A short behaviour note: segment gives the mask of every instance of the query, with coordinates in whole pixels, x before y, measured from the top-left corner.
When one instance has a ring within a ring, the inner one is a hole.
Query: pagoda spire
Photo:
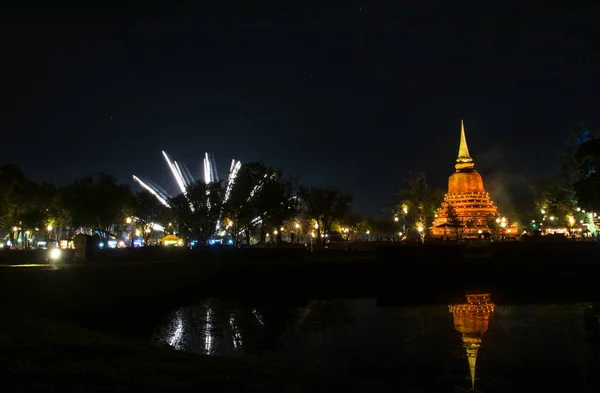
[[[460,141],[458,157],[461,158],[470,158],[468,147],[466,140],[465,132],[464,127],[464,122],[461,118],[461,130]]]
[[[461,118],[461,131],[459,149],[455,167],[457,171],[469,170],[474,168],[474,164],[473,160],[470,156],[466,139],[464,127],[464,122]]]

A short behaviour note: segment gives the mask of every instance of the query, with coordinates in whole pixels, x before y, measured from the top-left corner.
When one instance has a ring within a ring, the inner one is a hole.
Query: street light
[[[397,222],[399,221],[399,219],[396,215],[396,217],[394,217],[394,221]]]
[[[48,225],[46,229],[47,229],[48,232],[51,232],[53,230],[53,226],[52,225]]]
[[[132,222],[132,221],[131,217],[127,217],[126,219],[126,223],[129,224],[133,223]]]
[[[417,230],[419,233],[423,232],[423,228],[420,224],[417,228]]]

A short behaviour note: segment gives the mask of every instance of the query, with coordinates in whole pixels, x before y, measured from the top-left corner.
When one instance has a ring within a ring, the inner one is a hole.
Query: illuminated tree
[[[437,208],[441,202],[442,196],[439,191],[429,188],[427,182],[427,174],[423,171],[418,172],[409,172],[405,180],[408,187],[399,191],[398,194],[402,199],[396,210],[398,215],[402,217],[405,222],[407,227],[414,231],[422,242],[432,225]]]
[[[164,210],[167,208],[159,202],[154,195],[149,192],[144,190],[136,194],[133,201],[133,214],[137,220],[136,226],[140,228],[144,244],[147,245],[152,234],[153,224],[158,222],[164,215]]]
[[[457,242],[461,241],[464,233],[467,228],[471,228],[475,225],[475,221],[471,219],[467,219],[463,218],[458,215],[454,206],[449,203],[446,208],[447,222],[448,226],[452,228],[455,234]]]
[[[325,235],[330,231],[334,221],[340,219],[350,211],[352,199],[350,195],[342,193],[341,191],[333,189],[313,187],[309,188],[304,187],[300,187],[298,194],[302,202],[305,215],[316,223],[317,228],[314,229],[323,246],[325,242]]]

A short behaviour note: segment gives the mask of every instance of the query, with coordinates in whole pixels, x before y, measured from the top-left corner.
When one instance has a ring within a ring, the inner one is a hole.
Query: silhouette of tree
[[[435,213],[442,200],[442,196],[440,192],[428,187],[426,171],[419,171],[417,172],[409,172],[405,180],[408,187],[400,190],[398,194],[402,199],[396,210],[396,214],[402,217],[407,227],[411,229],[418,234],[420,240],[423,241],[427,233],[432,226]],[[423,228],[419,232],[418,228]]]
[[[206,184],[201,180],[189,186],[186,190],[186,194],[180,194],[170,200],[170,204],[177,219],[181,233],[188,237],[191,237],[205,244],[214,235],[219,217],[221,213],[223,205],[224,190],[219,182],[215,182]]]
[[[315,230],[322,244],[326,243],[324,235],[330,231],[334,221],[341,218],[350,211],[352,199],[350,195],[342,193],[341,191],[333,189],[313,187],[309,188],[304,187],[300,187],[298,193],[303,205],[305,215],[316,222],[319,226]]]
[[[65,197],[72,222],[75,227],[89,228],[97,232],[102,240],[107,240],[111,234],[114,234],[115,229],[123,225],[128,208],[132,205],[132,194],[130,189],[127,185],[119,184],[114,176],[102,173],[94,176],[88,176],[77,180],[65,189]]]
[[[155,196],[145,190],[136,194],[133,200],[133,213],[137,221],[136,226],[139,227],[143,238],[144,244],[147,245],[152,233],[152,224],[158,222],[164,215],[165,206],[158,201]]]
[[[460,242],[466,229],[474,226],[474,220],[462,218],[458,215],[456,210],[454,206],[449,203],[446,208],[447,223],[454,231],[457,242]]]

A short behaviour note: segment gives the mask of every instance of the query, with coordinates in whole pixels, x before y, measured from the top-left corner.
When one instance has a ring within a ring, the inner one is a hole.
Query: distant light
[[[99,248],[103,248],[104,247],[104,243],[102,242],[101,242],[98,244]]]
[[[370,233],[369,229],[368,231],[367,229],[366,234],[369,235]]]
[[[296,230],[297,229],[301,226],[297,223],[295,225]]]
[[[274,235],[277,235],[278,233],[277,229],[276,231],[275,229],[273,232]]]
[[[481,234],[482,234],[483,231],[482,230],[478,230],[478,233]]]
[[[546,214],[546,213],[545,209],[541,209],[541,214]]]
[[[122,240],[118,243],[119,247],[123,247],[125,246],[125,242]]]
[[[397,222],[399,221],[399,218],[398,217],[394,217],[394,221]]]
[[[578,207],[577,206],[576,211],[580,212],[582,210],[580,209],[582,208]]]
[[[233,240],[231,239],[229,239],[228,242],[229,245],[233,245]]]
[[[48,225],[47,227],[47,231],[50,232],[53,230],[53,226],[52,225]]]
[[[126,219],[126,223],[129,224],[131,224],[132,220],[131,217],[127,217]]]

